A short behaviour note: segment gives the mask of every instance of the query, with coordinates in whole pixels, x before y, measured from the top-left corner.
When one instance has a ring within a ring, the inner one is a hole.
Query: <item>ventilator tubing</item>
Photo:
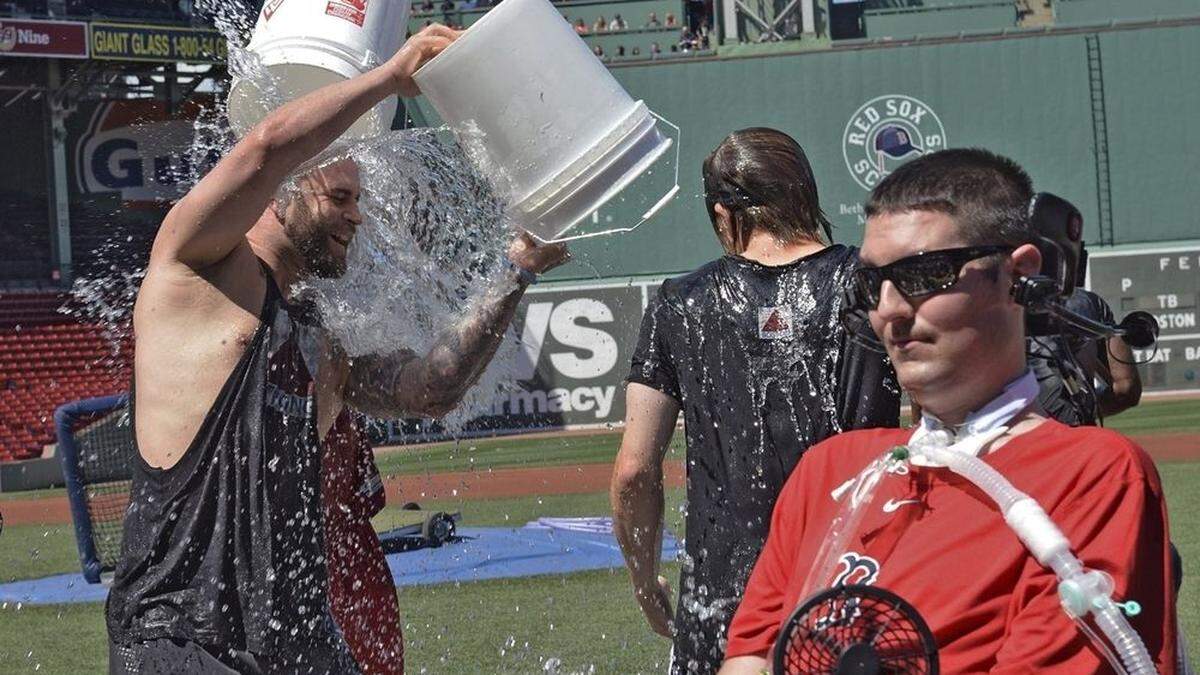
[[[910,447],[915,459],[920,458],[937,465],[945,466],[972,482],[996,502],[1005,520],[1037,560],[1054,571],[1059,579],[1059,594],[1065,611],[1084,628],[1083,618],[1090,613],[1098,627],[1111,644],[1120,663],[1111,663],[1117,671],[1136,675],[1157,673],[1155,666],[1139,636],[1128,623],[1118,605],[1112,601],[1113,582],[1107,574],[1093,570],[1086,570],[1070,550],[1069,542],[1037,502],[1017,489],[995,469],[977,457],[980,448],[1005,430],[1000,429],[993,433],[966,439],[951,447],[928,447],[918,441]],[[1112,660],[1112,652],[1091,630],[1084,630],[1105,654]]]
[[[827,588],[832,582],[831,576],[839,561],[846,551],[847,538],[857,530],[866,511],[863,507],[871,503],[876,489],[884,473],[901,462],[890,450],[871,463],[847,485],[840,488],[849,491],[840,501],[841,505],[838,512],[832,521],[807,578],[799,596],[802,602],[819,589]]]

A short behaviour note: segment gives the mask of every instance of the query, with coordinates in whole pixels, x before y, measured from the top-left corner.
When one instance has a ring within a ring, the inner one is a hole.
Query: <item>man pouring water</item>
[[[345,271],[347,250],[362,219],[357,203],[361,186],[356,163],[344,159],[301,176],[297,194],[277,200],[279,186],[303,163],[315,157],[378,102],[391,95],[416,96],[412,73],[457,38],[460,33],[435,25],[412,37],[388,62],[360,76],[330,85],[276,110],[255,127],[168,214],[159,231],[135,308],[134,425],[138,451],[121,555],[107,609],[111,672],[356,672],[360,670],[329,610],[320,492],[321,442],[345,406],[384,418],[406,414],[438,416],[452,409],[489,362],[530,278],[564,262],[567,252],[560,246],[537,246],[526,234],[515,239],[507,252],[513,269],[464,321],[443,333],[426,356],[417,355],[399,345],[394,353],[348,359],[289,291],[304,278],[338,276]]]

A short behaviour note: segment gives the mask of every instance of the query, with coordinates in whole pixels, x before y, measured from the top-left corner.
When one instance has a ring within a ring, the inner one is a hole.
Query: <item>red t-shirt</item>
[[[385,503],[383,484],[374,462],[372,451],[359,417],[344,409],[324,442],[322,499],[324,514],[324,532],[329,581],[329,599],[332,612],[357,662],[364,673],[404,673],[403,644],[395,585],[370,518],[381,510]]]
[[[943,672],[1033,673],[1047,671],[1076,673],[1109,672],[1109,666],[1059,605],[1056,576],[1033,558],[985,494],[948,469],[912,467],[905,473],[885,474],[833,580],[822,583],[868,583],[890,590],[914,605],[933,631]],[[983,457],[985,461],[1040,504],[1069,540],[1074,553],[1086,567],[1110,573],[1115,581],[1115,600],[1136,599],[1144,610],[1129,622],[1142,638],[1161,673],[1174,674],[1175,630],[1166,508],[1157,471],[1143,450],[1116,432],[1094,427],[1072,428],[1050,420]],[[877,429],[840,434],[810,449],[784,487],[773,513],[770,533],[730,628],[726,656],[769,655],[782,624],[800,603],[801,588],[839,505],[830,494],[888,449],[907,442],[911,430]]]

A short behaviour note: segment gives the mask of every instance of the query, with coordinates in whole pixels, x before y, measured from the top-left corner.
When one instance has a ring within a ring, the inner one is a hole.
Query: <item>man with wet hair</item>
[[[780,131],[753,127],[730,134],[703,163],[705,198],[714,232],[726,255],[683,277],[665,282],[646,312],[628,380],[626,427],[611,486],[616,532],[625,554],[637,599],[653,631],[673,639],[672,673],[710,673],[720,666],[725,632],[766,534],[772,505],[788,474],[808,447],[841,430],[898,424],[899,391],[884,356],[852,345],[838,320],[839,292],[858,261],[855,249],[831,243],[831,229],[820,207],[814,174],[799,143]],[[677,612],[673,614],[670,587],[658,574],[664,511],[663,462],[681,408],[685,418],[687,477],[686,563],[681,575]]]
[[[337,276],[345,270],[348,248],[362,219],[357,203],[361,191],[358,168],[351,159],[334,162],[303,175],[292,198],[275,201],[281,182],[337,139],[353,122],[387,96],[418,94],[411,73],[459,37],[457,32],[435,24],[411,38],[391,60],[361,76],[323,88],[274,111],[244,137],[168,214],[156,237],[134,311],[135,355],[132,406],[137,455],[120,559],[107,605],[111,672],[171,673],[352,673],[361,671],[331,615],[322,505],[323,443],[347,407],[382,418],[410,415],[439,416],[452,409],[489,362],[531,277],[566,260],[565,248],[535,245],[526,235],[515,239],[509,250],[512,269],[492,295],[480,301],[471,315],[442,335],[424,357],[399,346],[394,353],[349,359],[292,293],[295,282],[315,276]]]
[[[831,524],[852,492],[853,481],[867,465],[896,446],[930,444],[977,455],[1048,512],[1084,566],[1112,575],[1114,601],[1136,600],[1143,610],[1129,619],[1161,673],[1174,673],[1175,615],[1169,571],[1167,512],[1155,465],[1141,448],[1116,432],[1092,427],[1073,428],[1047,418],[1037,405],[1038,384],[1025,359],[1025,309],[1013,299],[1019,277],[1036,274],[1042,265],[1027,222],[1033,190],[1028,175],[1012,161],[983,150],[957,149],[927,154],[895,170],[876,187],[869,200],[860,269],[852,275],[852,310],[863,313],[893,362],[901,385],[924,411],[916,430],[868,430],[841,434],[812,448],[792,473],[776,504],[768,538],[729,631],[725,674],[762,672],[784,621],[809,594],[841,584],[869,584],[889,590],[912,604],[933,632],[943,672],[1082,673],[1108,672],[1108,664],[1061,607],[1056,576],[1031,555],[988,497],[949,469],[917,460],[892,465],[862,504],[857,526],[846,534],[844,550],[831,551],[832,575],[803,588],[824,542],[832,540]]]

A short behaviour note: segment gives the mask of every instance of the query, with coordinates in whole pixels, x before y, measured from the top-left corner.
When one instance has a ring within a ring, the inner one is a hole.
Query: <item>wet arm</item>
[[[499,345],[526,288],[526,283],[514,275],[508,291],[495,291],[482,299],[467,319],[443,332],[424,357],[404,349],[384,356],[367,355],[352,360],[345,399],[360,411],[381,418],[395,418],[407,415],[441,417],[453,409],[486,368]]]
[[[676,423],[680,407],[675,399],[646,385],[630,382],[626,394],[626,427],[615,464],[610,490],[610,499],[614,516],[614,532],[624,554],[638,600],[643,605],[654,600],[659,592],[658,573],[663,531],[664,500],[663,463]]]

